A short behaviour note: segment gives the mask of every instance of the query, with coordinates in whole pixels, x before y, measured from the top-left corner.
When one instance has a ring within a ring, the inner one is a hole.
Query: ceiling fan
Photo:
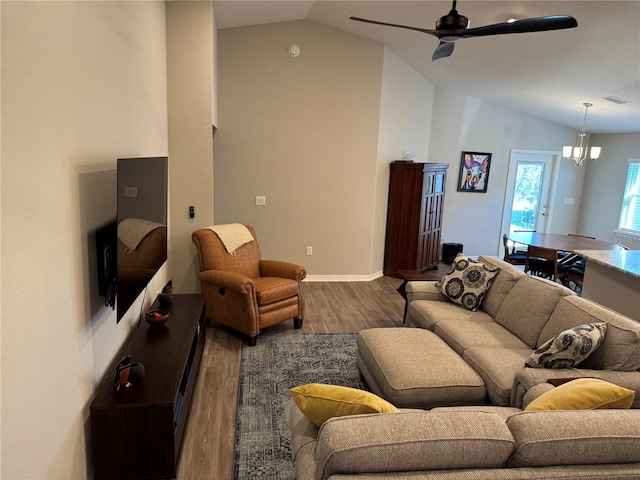
[[[564,29],[577,27],[577,22],[573,17],[566,15],[560,15],[516,20],[495,24],[474,28],[469,28],[469,22],[468,18],[458,13],[456,9],[457,0],[453,0],[450,12],[436,21],[436,29],[434,30],[370,20],[353,16],[349,17],[351,20],[418,31],[437,37],[441,41],[432,56],[432,61],[450,56],[454,49],[454,42],[467,38],[485,36],[544,31]]]

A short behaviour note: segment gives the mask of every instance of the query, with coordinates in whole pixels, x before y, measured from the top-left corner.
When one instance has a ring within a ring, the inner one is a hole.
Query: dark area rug
[[[294,480],[295,474],[291,456],[289,427],[284,414],[285,406],[290,397],[289,388],[309,383],[322,383],[368,389],[356,366],[356,334],[310,334],[280,335],[261,335],[254,347],[243,346],[240,376],[234,455],[234,480]]]

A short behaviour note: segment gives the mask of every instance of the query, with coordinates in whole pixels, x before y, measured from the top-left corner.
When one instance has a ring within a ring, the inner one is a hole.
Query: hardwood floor
[[[178,480],[229,480],[232,474],[236,408],[241,354],[244,338],[232,330],[216,324],[207,328],[207,338],[179,466]],[[323,333],[356,332],[368,328],[401,326],[405,300],[395,291],[402,282],[399,278],[383,277],[369,282],[302,282],[305,301],[305,317],[302,329],[294,330],[292,321],[279,324],[263,331],[261,335],[297,335],[307,333]],[[439,271],[447,271],[444,264]]]

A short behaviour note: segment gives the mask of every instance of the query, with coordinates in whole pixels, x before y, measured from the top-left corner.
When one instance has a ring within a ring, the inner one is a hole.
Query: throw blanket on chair
[[[229,254],[234,254],[235,250],[241,246],[253,240],[253,237],[247,228],[241,224],[236,223],[232,224],[216,225],[209,227],[219,238],[225,247],[225,248]]]
[[[118,225],[118,229],[117,233],[118,237],[130,251],[135,251],[143,239],[150,233],[157,228],[164,227],[165,225],[147,220],[135,218],[128,218],[121,221]]]

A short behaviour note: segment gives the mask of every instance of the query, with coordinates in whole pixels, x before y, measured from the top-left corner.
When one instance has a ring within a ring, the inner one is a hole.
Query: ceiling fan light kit
[[[525,33],[572,28],[577,27],[577,22],[573,17],[566,15],[561,15],[515,20],[511,19],[506,22],[474,28],[469,28],[469,19],[457,12],[456,7],[457,0],[453,0],[450,12],[437,20],[435,30],[383,22],[351,16],[351,20],[368,23],[412,30],[431,35],[439,39],[440,43],[433,54],[431,61],[450,56],[454,49],[454,43],[465,38],[516,33]]]
[[[594,105],[590,103],[582,103],[585,107],[585,111],[582,128],[576,139],[576,142],[574,146],[563,146],[563,158],[574,161],[575,166],[581,166],[586,159],[594,161],[599,158],[601,151],[601,147],[595,146],[589,146],[590,140],[590,135],[586,133],[585,128],[588,109]]]

